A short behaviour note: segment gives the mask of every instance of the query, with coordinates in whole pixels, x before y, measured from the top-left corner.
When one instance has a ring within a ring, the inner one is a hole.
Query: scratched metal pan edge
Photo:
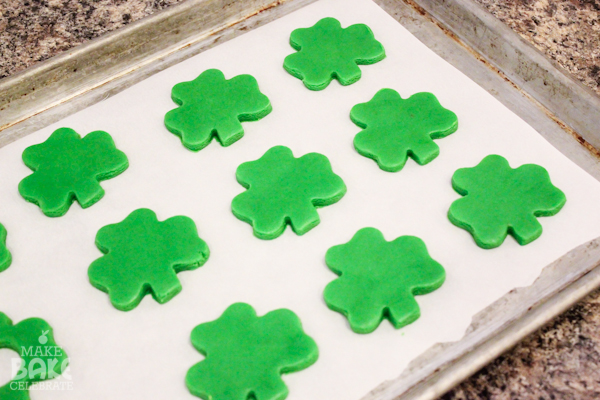
[[[311,3],[316,0],[189,0],[117,31],[106,35],[13,76],[0,81],[0,147],[115,94],[163,69]],[[530,45],[471,0],[374,0],[421,41],[484,88],[532,126],[560,151],[600,181],[600,163],[594,146],[600,143],[600,134],[591,128],[600,125],[600,99],[554,65]],[[531,286],[513,290],[476,315],[464,337],[456,342],[435,345],[411,363],[397,379],[384,382],[363,399],[368,400],[415,399],[435,399],[568,308],[600,285],[600,237],[571,251],[548,266]],[[502,51],[495,52],[491,44],[502,39]]]

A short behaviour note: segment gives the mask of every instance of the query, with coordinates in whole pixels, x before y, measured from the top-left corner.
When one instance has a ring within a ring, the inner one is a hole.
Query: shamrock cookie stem
[[[7,232],[3,225],[0,223],[0,272],[4,271],[10,266],[12,259],[11,254],[6,246],[6,242]]]

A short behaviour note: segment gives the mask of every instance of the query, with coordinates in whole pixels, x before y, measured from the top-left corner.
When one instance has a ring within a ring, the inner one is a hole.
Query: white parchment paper
[[[185,373],[203,357],[191,346],[189,334],[197,324],[217,318],[231,303],[242,301],[252,304],[260,315],[277,308],[287,307],[300,315],[306,332],[319,344],[320,358],[312,367],[283,377],[290,390],[289,400],[359,399],[382,381],[397,377],[410,361],[437,342],[460,340],[473,315],[515,287],[530,285],[546,265],[579,244],[600,236],[600,184],[547,143],[538,133],[472,81],[427,48],[370,0],[323,0],[165,70],[115,96],[0,149],[0,220],[8,230],[8,245],[14,259],[10,268],[0,274],[0,309],[16,322],[34,316],[44,318],[54,327],[56,340],[70,355],[72,391],[40,391],[32,393],[32,399],[129,399],[193,399],[184,383]],[[324,254],[330,246],[347,242],[358,229],[369,226],[379,228],[389,241],[401,235],[415,235],[425,240],[431,255],[447,269],[447,281],[437,292],[418,297],[422,318],[397,331],[385,320],[374,334],[353,334],[343,316],[328,309],[321,298],[325,285],[336,277],[324,264]],[[153,209],[161,221],[175,215],[191,216],[212,253],[207,263],[197,271],[179,273],[184,290],[166,305],[159,305],[149,296],[132,312],[119,312],[110,305],[107,295],[88,284],[87,268],[101,254],[94,244],[95,234],[102,226],[122,220],[140,206]],[[522,248],[510,236],[500,248],[486,251],[476,246],[469,233],[450,224],[445,213],[458,196],[450,186],[451,175],[457,168],[475,166],[486,154],[503,154],[514,168],[525,163],[538,163],[548,170],[554,184],[566,193],[568,203],[555,217],[539,218],[545,231],[539,239]],[[309,152],[324,153],[349,189],[340,203],[320,209],[321,224],[301,238],[288,230],[277,240],[265,241],[255,238],[249,225],[235,218],[229,209],[233,197],[244,190],[234,179],[237,165],[258,158],[273,145],[288,145],[297,157]],[[46,218],[36,206],[19,197],[18,182],[32,172],[21,162],[21,152],[28,146],[45,141],[54,130],[65,125],[84,135],[95,130],[106,130],[129,158],[130,166],[122,175],[102,183],[107,193],[99,203],[84,211],[75,203],[64,217]],[[373,161],[357,154],[351,142],[359,129],[348,119],[352,105],[370,100],[380,88],[396,89],[404,98],[421,91],[433,92],[444,106],[459,115],[459,131],[438,141],[442,152],[431,164],[420,166],[410,159],[400,173],[382,172]],[[229,78],[239,74],[252,74],[273,104],[273,112],[261,121],[244,123],[245,137],[227,149],[214,142],[199,153],[188,151],[163,125],[164,114],[176,106],[169,97],[173,84],[193,79],[207,68],[219,68]],[[287,41],[293,28],[308,27],[327,16],[338,18],[344,27],[357,23],[367,23],[386,50],[387,58],[377,64],[361,67],[363,75],[357,83],[344,88],[335,81],[324,91],[311,92],[281,67],[285,56],[293,52]]]

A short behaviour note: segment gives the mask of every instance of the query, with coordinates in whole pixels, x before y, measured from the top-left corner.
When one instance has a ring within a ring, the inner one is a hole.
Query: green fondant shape
[[[273,110],[269,98],[260,92],[257,81],[250,75],[239,75],[227,80],[221,71],[216,69],[208,69],[192,81],[182,82],[175,85],[172,90],[172,99],[179,107],[168,112],[165,116],[164,122],[168,130],[180,137],[183,145],[192,151],[199,151],[208,145],[214,137],[224,146],[229,146],[244,136],[244,132],[241,121],[259,121]]]
[[[352,109],[350,115],[352,121],[364,130],[355,135],[354,146],[361,155],[374,159],[382,170],[396,172],[402,169],[410,155],[419,165],[427,164],[439,155],[439,146],[432,140],[445,137],[456,131],[458,127],[458,119],[453,112],[442,107],[433,94],[425,92],[415,94],[404,100],[394,89],[382,89],[368,102],[355,105]]]
[[[0,348],[13,350],[18,353],[22,360],[21,367],[14,378],[8,383],[0,388],[0,400],[30,400],[28,387],[33,383],[56,378],[64,372],[68,365],[68,357],[62,348],[57,345],[54,339],[52,327],[44,320],[37,318],[30,318],[13,325],[12,321],[5,314],[0,312]]]
[[[248,190],[235,197],[232,202],[232,211],[237,218],[252,225],[255,236],[262,239],[274,239],[282,234],[288,223],[296,234],[302,235],[317,225],[320,221],[316,208],[332,204],[340,200],[346,192],[346,187],[341,178],[332,171],[330,162],[325,156],[318,153],[310,153],[295,159],[289,147],[277,146],[270,149],[258,160],[244,163],[239,166],[236,173],[237,181]]]
[[[525,245],[540,237],[542,228],[536,217],[553,215],[559,212],[566,201],[565,194],[552,184],[548,173],[542,166],[527,163],[513,170],[506,159],[498,155],[488,155],[475,167],[457,169],[452,178],[452,187],[463,197],[453,202],[447,215],[453,224],[470,232],[478,246],[488,249],[500,246],[508,234],[512,235],[520,245]]]
[[[291,310],[283,309],[272,311],[258,318],[255,311],[249,304],[237,303],[230,306],[217,320],[201,324],[194,328],[191,335],[192,345],[207,358],[189,369],[186,378],[187,387],[193,395],[208,400],[281,400],[287,397],[288,391],[287,387],[281,378],[282,374],[302,370],[313,364],[318,359],[318,348],[313,339],[304,333],[300,320]]]
[[[6,242],[7,232],[4,226],[0,223],[0,272],[4,271],[10,266],[12,259],[11,254],[6,246]]]
[[[359,333],[369,333],[374,331],[386,317],[396,329],[416,321],[420,315],[420,308],[414,297],[432,292],[440,287],[445,279],[445,270],[441,265],[430,257],[423,241],[415,236],[402,236],[390,242],[386,241],[380,231],[374,228],[363,228],[357,232],[348,243],[331,247],[326,254],[326,263],[330,269],[340,277],[327,285],[324,292],[324,299],[329,308],[346,316],[353,331]]]
[[[365,24],[356,24],[343,29],[339,21],[333,18],[323,18],[310,28],[300,28],[293,31],[290,37],[290,44],[297,52],[287,56],[284,61],[284,67],[286,71],[295,77],[301,79],[306,87],[311,90],[324,90],[335,77],[342,85],[349,85],[359,80],[361,76],[361,71],[358,65],[373,64],[385,58],[385,52],[383,46],[375,39],[372,30]]]
[[[209,257],[209,249],[205,242],[199,238],[195,224],[190,218],[183,216],[176,216],[163,221],[158,221],[155,213],[148,209],[139,209],[134,211],[121,222],[105,226],[98,231],[96,238],[96,245],[105,255],[94,261],[90,266],[88,272],[90,283],[95,287],[107,293],[114,307],[123,311],[133,310],[147,293],[151,293],[155,300],[161,304],[168,301],[181,291],[182,287],[176,274],[182,271],[195,269],[203,265]]]
[[[19,185],[19,191],[23,198],[38,205],[45,215],[51,217],[57,217],[65,214],[75,199],[83,208],[90,207],[101,199],[104,195],[104,191],[98,181],[109,179],[118,175],[128,168],[129,163],[126,155],[115,147],[114,141],[108,133],[101,131],[94,131],[82,138],[78,133],[69,128],[60,128],[53,132],[51,136],[43,143],[31,146],[25,149],[22,156],[23,163],[35,172],[23,179]]]

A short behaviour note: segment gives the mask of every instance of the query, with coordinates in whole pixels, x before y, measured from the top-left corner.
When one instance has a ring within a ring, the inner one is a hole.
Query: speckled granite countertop
[[[474,0],[486,8],[490,12],[510,27],[586,85],[596,91],[600,96],[600,0]]]
[[[184,0],[0,0],[0,78],[8,76],[103,34],[119,28]]]
[[[544,400],[557,399],[600,399],[600,289],[545,328],[532,335],[511,351],[500,357],[474,376],[444,396],[442,400],[479,399],[495,399],[499,400],[526,399]],[[114,30],[183,0],[0,0],[0,78],[8,76],[109,31]],[[600,95],[600,0],[474,0],[512,28],[558,64]]]

